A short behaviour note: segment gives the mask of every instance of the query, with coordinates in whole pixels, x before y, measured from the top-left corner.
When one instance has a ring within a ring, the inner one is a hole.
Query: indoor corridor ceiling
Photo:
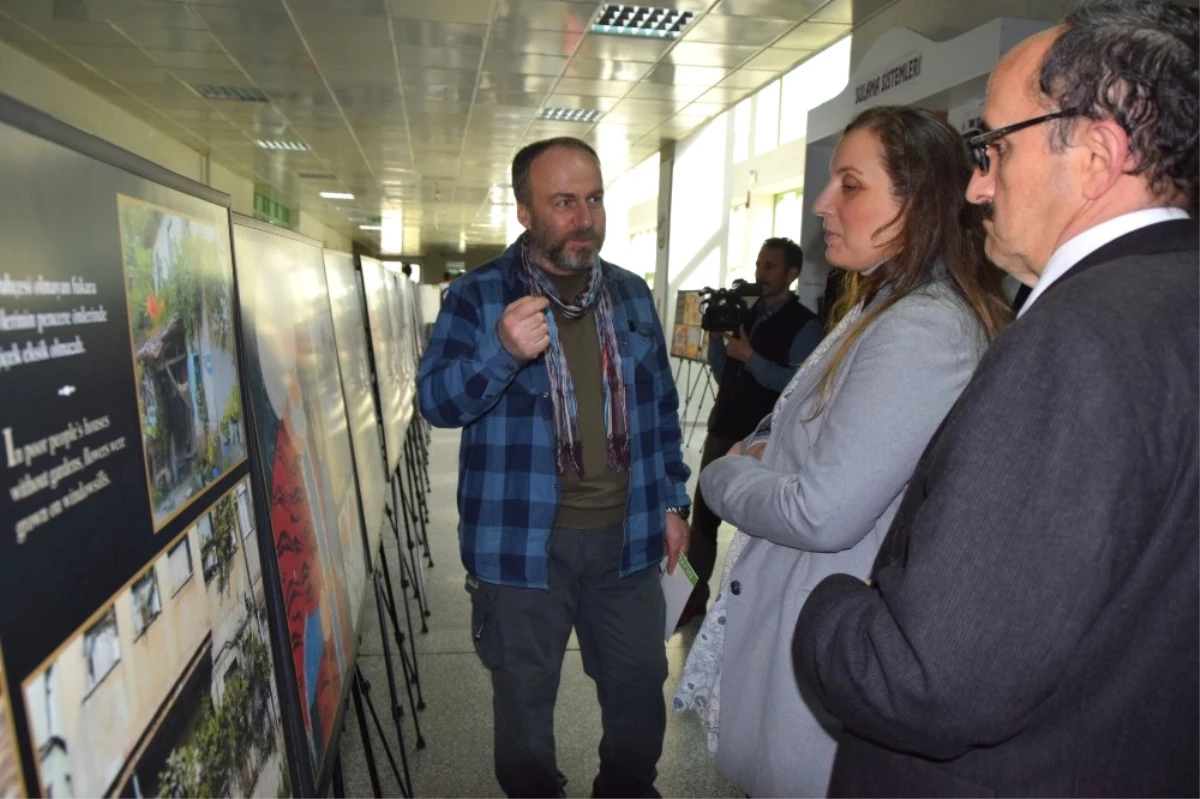
[[[378,224],[381,213],[402,219],[405,253],[415,255],[425,248],[504,244],[511,157],[522,144],[551,135],[576,135],[597,146],[608,181],[658,150],[662,141],[680,138],[845,34],[896,0],[660,0],[652,5],[695,14],[677,39],[592,32],[606,3],[562,0],[0,0],[0,38],[274,194],[281,201],[374,248],[380,234],[359,226]],[[599,121],[539,120],[539,113],[552,108],[595,110]],[[320,191],[353,194],[354,200],[321,198]]]

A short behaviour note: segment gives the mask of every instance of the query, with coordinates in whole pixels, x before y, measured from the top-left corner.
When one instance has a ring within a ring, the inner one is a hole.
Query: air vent
[[[193,87],[203,98],[211,100],[264,103],[269,102],[268,96],[261,89],[250,87],[228,86],[206,84],[198,84]]]
[[[302,142],[290,140],[268,140],[258,139],[256,142],[258,146],[266,150],[304,152],[309,150],[308,146]]]
[[[593,123],[599,120],[602,115],[600,111],[595,109],[569,108],[559,108],[547,107],[540,110],[537,118],[541,120],[564,122]]]
[[[596,21],[591,25],[591,32],[601,34],[670,39],[678,38],[682,32],[695,18],[695,12],[633,5],[615,4],[605,4],[601,9]]]
[[[302,179],[309,180],[331,180],[336,179],[336,175],[332,173],[306,172],[298,172],[297,176]]]

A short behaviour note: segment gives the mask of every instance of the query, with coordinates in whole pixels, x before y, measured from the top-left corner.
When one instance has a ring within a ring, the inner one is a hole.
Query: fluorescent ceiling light
[[[352,193],[338,192],[319,192],[320,197],[327,199],[350,200],[356,199]]]
[[[383,226],[379,225],[363,224],[358,226],[360,230],[373,231],[381,231]]]
[[[560,108],[546,107],[539,110],[538,119],[552,121],[587,123],[593,123],[599,120],[602,115],[600,111],[595,109],[571,108]]]
[[[272,140],[256,139],[257,146],[267,150],[278,151],[290,151],[301,152],[308,151],[309,147],[302,142],[290,140]]]
[[[598,16],[590,28],[592,33],[670,39],[678,38],[682,32],[695,18],[695,12],[661,8],[609,3],[602,6]]]

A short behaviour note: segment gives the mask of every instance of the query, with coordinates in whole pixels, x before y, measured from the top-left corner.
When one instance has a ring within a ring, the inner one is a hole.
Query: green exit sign
[[[292,209],[273,198],[272,193],[266,186],[256,186],[254,194],[254,216],[262,220],[268,221],[287,228],[292,229],[298,224],[298,214]]]
[[[373,215],[367,217],[367,224],[377,225],[381,224],[381,215]]]

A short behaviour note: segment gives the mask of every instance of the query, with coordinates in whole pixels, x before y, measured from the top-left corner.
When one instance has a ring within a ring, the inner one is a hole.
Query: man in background
[[[800,246],[788,238],[769,238],[763,244],[756,260],[756,281],[762,286],[762,295],[749,312],[749,317],[736,336],[709,334],[708,361],[719,385],[702,452],[701,469],[729,452],[731,447],[754,431],[759,422],[771,412],[778,397],[798,367],[821,340],[823,329],[819,318],[799,302],[791,287],[799,278],[804,260]],[[710,593],[709,582],[714,571],[717,551],[717,533],[721,521],[707,506],[697,484],[693,504],[694,511],[688,557],[699,579],[680,620],[680,626],[705,612]]]

